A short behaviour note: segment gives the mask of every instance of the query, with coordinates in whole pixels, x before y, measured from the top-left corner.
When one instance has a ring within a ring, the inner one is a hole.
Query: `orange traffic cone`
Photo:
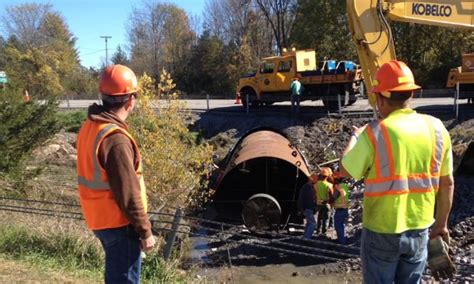
[[[234,104],[241,104],[241,99],[240,94],[238,91],[236,94],[236,102],[235,100]]]
[[[30,97],[27,90],[24,90],[23,97],[23,99],[24,103],[28,103],[30,101]]]

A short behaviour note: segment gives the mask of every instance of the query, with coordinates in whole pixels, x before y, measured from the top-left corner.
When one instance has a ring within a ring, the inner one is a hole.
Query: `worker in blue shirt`
[[[299,113],[299,109],[301,96],[303,92],[303,87],[300,81],[300,74],[297,74],[293,79],[293,80],[290,86],[291,94],[291,107],[292,113]]]

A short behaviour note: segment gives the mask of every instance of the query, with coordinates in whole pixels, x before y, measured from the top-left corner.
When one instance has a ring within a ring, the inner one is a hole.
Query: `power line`
[[[100,36],[100,38],[104,38],[105,42],[106,59],[105,65],[107,66],[108,64],[108,47],[107,42],[108,44],[108,39],[113,38],[110,36]]]
[[[85,56],[98,53],[103,51],[106,49],[101,49],[99,50],[98,50],[84,54],[81,54],[81,56]]]

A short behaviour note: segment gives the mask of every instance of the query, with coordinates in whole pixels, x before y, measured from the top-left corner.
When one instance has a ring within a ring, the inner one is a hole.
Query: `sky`
[[[81,64],[86,67],[99,67],[101,64],[101,60],[105,60],[105,40],[100,36],[110,36],[113,38],[108,39],[108,54],[109,60],[119,44],[125,47],[128,43],[126,31],[127,21],[134,7],[139,6],[142,0],[51,0],[47,1],[43,0],[31,0],[27,1],[17,0],[0,0],[0,18],[4,15],[6,6],[28,3],[34,3],[51,4],[53,10],[59,12],[64,18],[68,26],[71,33],[77,38],[76,47],[79,53]],[[205,4],[206,0],[167,0],[161,2],[173,3],[186,11],[190,15],[196,15],[201,17]],[[1,34],[4,35],[1,25],[0,27]]]

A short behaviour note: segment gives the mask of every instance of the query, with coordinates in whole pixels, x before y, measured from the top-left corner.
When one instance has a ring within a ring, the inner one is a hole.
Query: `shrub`
[[[82,124],[86,119],[88,114],[84,111],[74,111],[72,112],[58,112],[58,114],[57,114],[60,127],[66,131],[69,132],[73,132],[77,133],[79,130]]]
[[[31,152],[36,147],[44,142],[55,134],[60,128],[56,117],[57,109],[57,103],[52,100],[41,103],[34,101],[27,103],[23,103],[20,95],[14,91],[6,91],[0,100],[0,158],[0,172],[7,173],[12,173],[21,166],[23,161]]]
[[[139,81],[141,91],[138,109],[130,119],[131,131],[140,146],[145,168],[144,175],[148,190],[151,204],[165,202],[169,205],[179,206],[183,207],[196,205],[206,199],[207,194],[202,188],[206,187],[209,167],[212,161],[212,147],[206,143],[197,144],[196,134],[190,132],[186,123],[186,119],[190,114],[183,102],[179,101],[177,93],[172,90],[175,86],[168,72],[163,71],[157,88],[155,88],[155,82],[145,74]]]

